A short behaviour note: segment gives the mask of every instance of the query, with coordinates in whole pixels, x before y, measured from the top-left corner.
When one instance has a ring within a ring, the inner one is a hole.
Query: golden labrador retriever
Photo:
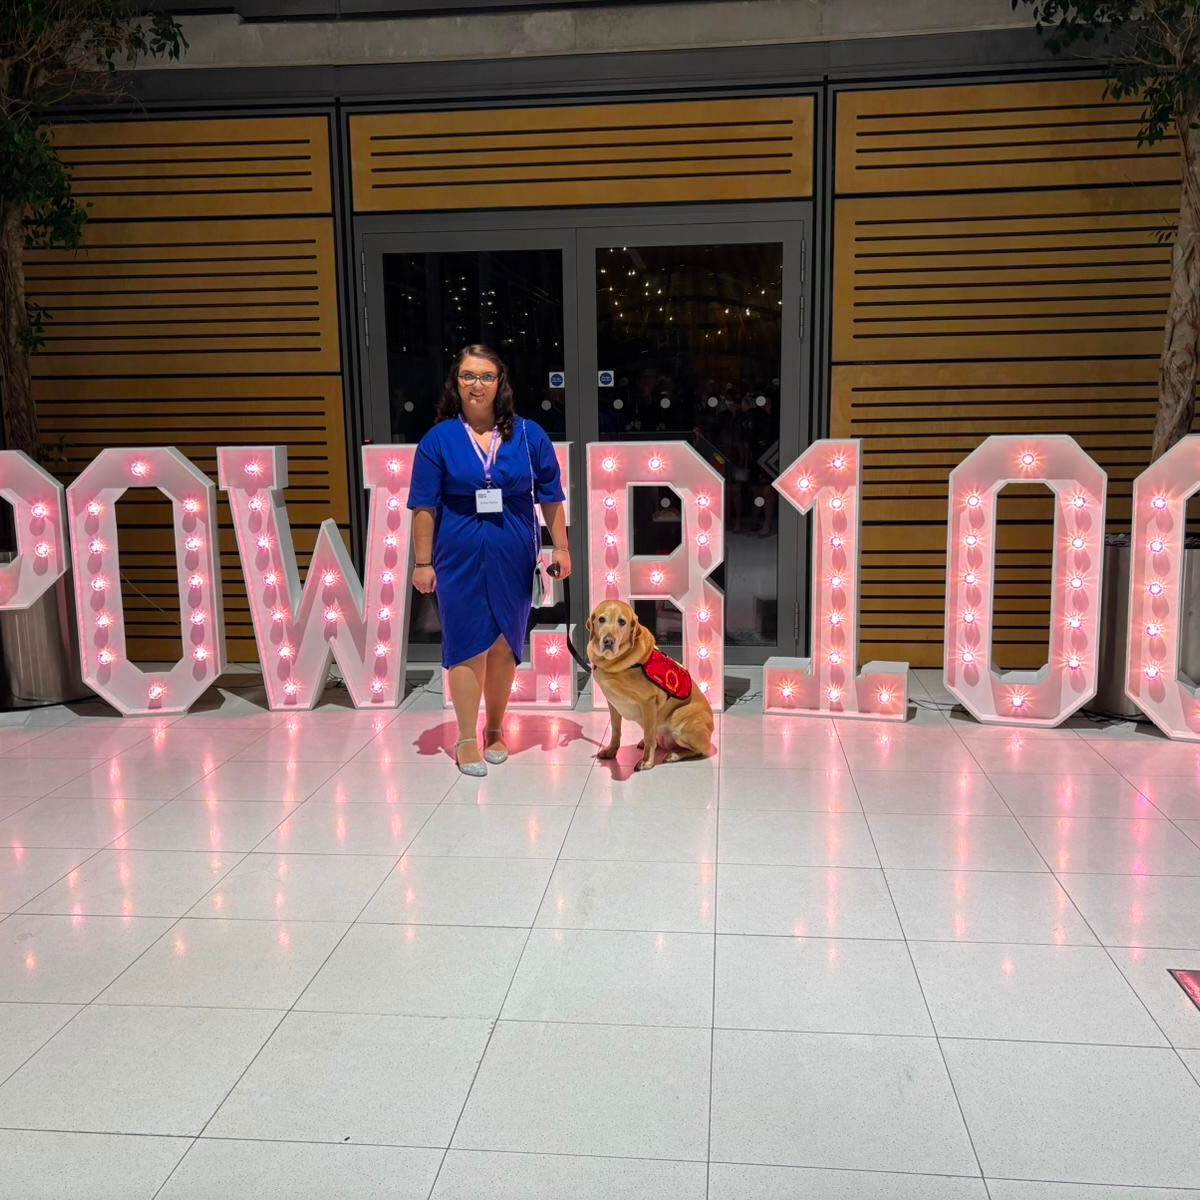
[[[620,744],[622,717],[637,722],[643,730],[643,756],[635,769],[644,771],[655,766],[655,753],[660,741],[668,750],[666,763],[705,756],[710,751],[714,722],[710,704],[683,669],[658,651],[651,632],[640,624],[632,606],[620,601],[605,601],[596,606],[588,620],[588,658],[609,705],[611,724],[610,742],[598,754],[599,759],[614,759]]]

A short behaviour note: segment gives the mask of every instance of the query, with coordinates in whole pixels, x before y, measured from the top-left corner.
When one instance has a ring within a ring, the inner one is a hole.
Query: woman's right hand
[[[425,594],[432,593],[436,588],[436,572],[432,566],[414,568],[412,579],[413,585],[418,592]]]

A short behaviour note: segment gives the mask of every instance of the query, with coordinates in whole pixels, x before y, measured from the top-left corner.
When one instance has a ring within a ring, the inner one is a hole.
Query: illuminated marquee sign
[[[19,451],[0,451],[0,495],[14,507],[16,558],[0,567],[0,611],[29,608],[72,566],[83,670],[87,684],[124,714],[184,712],[222,673],[225,657],[213,482],[174,448],[104,449],[67,490]],[[1097,689],[1106,475],[1069,436],[990,437],[950,474],[944,672],[947,689],[981,722],[1055,726],[1087,702]],[[323,522],[307,577],[300,580],[283,493],[287,483],[286,450],[272,446],[219,449],[219,485],[227,491],[270,707],[303,710],[317,703],[331,658],[336,659],[356,707],[395,707],[403,695],[410,604],[411,520],[407,502],[415,446],[364,446],[362,472],[370,496],[365,575],[359,579],[334,521]],[[716,709],[722,700],[724,596],[709,576],[723,561],[723,479],[688,443],[666,442],[592,444],[587,447],[590,599],[663,599],[681,610],[685,664]],[[814,442],[774,484],[797,510],[814,513],[811,659],[769,659],[764,674],[767,712],[902,720],[906,714],[907,663],[857,663],[862,458],[860,441],[851,439]],[[1200,693],[1178,670],[1186,503],[1200,488],[1200,434],[1183,440],[1135,480],[1126,691],[1169,737],[1200,741]],[[1049,661],[1037,672],[998,672],[991,662],[997,499],[1004,486],[1041,481],[1054,493],[1056,509]],[[129,487],[157,488],[171,501],[181,624],[181,657],[167,669],[147,671],[128,661],[115,504]],[[516,676],[515,705],[568,708],[576,697],[564,626],[533,633],[531,660]],[[672,489],[680,501],[681,543],[667,554],[636,555],[632,545],[634,488],[655,485]],[[555,447],[566,475],[567,446]]]

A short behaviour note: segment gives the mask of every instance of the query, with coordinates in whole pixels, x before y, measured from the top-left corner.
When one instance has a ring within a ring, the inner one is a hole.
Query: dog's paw
[[[677,752],[673,751],[666,756],[664,761],[667,763],[673,763],[681,760],[683,756]]]
[[[596,759],[606,760],[615,759],[617,755],[618,747],[615,745],[609,745],[600,749],[596,755]]]
[[[647,761],[643,759],[636,764],[635,770],[640,771],[652,769],[655,764],[653,760]]]

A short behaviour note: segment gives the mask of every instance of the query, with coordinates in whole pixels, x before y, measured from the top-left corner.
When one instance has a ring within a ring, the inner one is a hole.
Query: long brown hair
[[[511,440],[513,434],[514,414],[514,396],[505,363],[494,350],[483,344],[472,344],[461,349],[453,361],[446,379],[437,414],[439,421],[456,418],[461,415],[462,407],[458,381],[459,368],[466,357],[475,357],[487,359],[495,366],[499,377],[494,406],[496,422],[500,430],[503,442]]]

